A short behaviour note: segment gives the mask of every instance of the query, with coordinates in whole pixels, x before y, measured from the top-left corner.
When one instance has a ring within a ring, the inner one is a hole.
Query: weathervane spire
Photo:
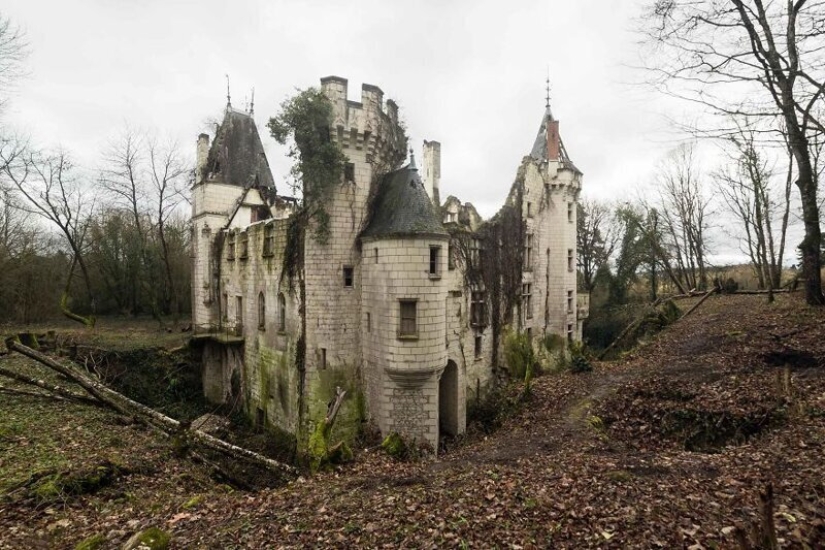
[[[227,101],[227,109],[231,108],[230,84],[229,75],[225,74],[226,81]]]
[[[253,85],[251,92],[251,99],[249,109],[249,114],[250,116],[254,115],[254,96],[255,90]]]
[[[548,72],[546,82],[546,108],[550,109],[550,82],[549,69],[549,65],[548,67]]]

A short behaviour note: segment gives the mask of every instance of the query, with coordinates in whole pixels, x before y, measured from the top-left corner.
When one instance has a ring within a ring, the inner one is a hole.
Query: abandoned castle
[[[398,107],[376,86],[363,84],[360,103],[348,99],[347,79],[327,76],[320,86],[333,105],[332,138],[349,160],[327,206],[330,235],[322,244],[308,232],[297,235],[289,228],[298,209],[295,200],[278,194],[252,115],[228,107],[212,141],[205,133],[198,138],[196,180],[192,191],[194,336],[203,349],[205,395],[215,403],[239,403],[255,422],[293,434],[303,446],[316,423],[323,419],[339,385],[348,392],[335,424],[336,438],[352,438],[363,422],[372,421],[384,435],[394,432],[438,446],[439,435],[464,433],[467,406],[499,373],[505,330],[525,333],[537,343],[548,334],[579,341],[583,317],[587,316],[586,296],[576,296],[576,214],[582,174],[568,158],[548,104],[531,152],[523,160],[502,211],[489,221],[482,221],[472,206],[451,196],[440,201],[440,143],[425,140],[420,168],[411,154],[408,165],[385,174],[376,173],[394,156],[392,133],[398,129]]]

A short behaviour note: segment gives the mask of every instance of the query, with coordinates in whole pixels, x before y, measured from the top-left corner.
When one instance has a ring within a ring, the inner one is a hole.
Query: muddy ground
[[[357,450],[356,463],[272,489],[244,491],[215,480],[208,465],[180,457],[171,442],[102,409],[26,396],[0,395],[0,548],[69,548],[95,535],[103,548],[119,548],[132,533],[154,525],[172,534],[172,548],[427,547],[621,548],[634,547],[737,548],[736,528],[748,532],[761,521],[759,492],[771,484],[775,497],[772,518],[781,547],[825,547],[825,311],[806,307],[799,296],[782,296],[772,305],[760,296],[723,296],[710,298],[697,311],[616,362],[595,364],[593,373],[548,375],[535,380],[531,399],[493,435],[476,434],[438,458],[399,464],[375,447]],[[43,483],[69,474],[85,480],[95,471],[100,482],[90,488],[78,483]],[[0,360],[3,365],[34,369],[28,360],[12,355]]]

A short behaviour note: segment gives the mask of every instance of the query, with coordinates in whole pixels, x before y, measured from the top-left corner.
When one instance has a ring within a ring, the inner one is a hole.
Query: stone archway
[[[440,378],[439,385],[439,435],[457,436],[463,431],[460,419],[460,413],[459,376],[458,366],[454,361],[450,360],[447,365]]]

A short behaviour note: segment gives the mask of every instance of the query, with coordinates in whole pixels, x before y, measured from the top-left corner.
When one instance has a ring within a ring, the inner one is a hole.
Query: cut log
[[[206,447],[234,457],[253,461],[275,473],[292,476],[297,475],[297,470],[293,467],[279,462],[254,452],[231,444],[198,430],[188,428],[180,422],[123,395],[94,380],[75,368],[61,363],[21,344],[12,337],[6,340],[7,349],[16,351],[31,358],[64,375],[77,383],[97,399],[123,415],[143,420],[155,427],[169,434],[185,437]]]

